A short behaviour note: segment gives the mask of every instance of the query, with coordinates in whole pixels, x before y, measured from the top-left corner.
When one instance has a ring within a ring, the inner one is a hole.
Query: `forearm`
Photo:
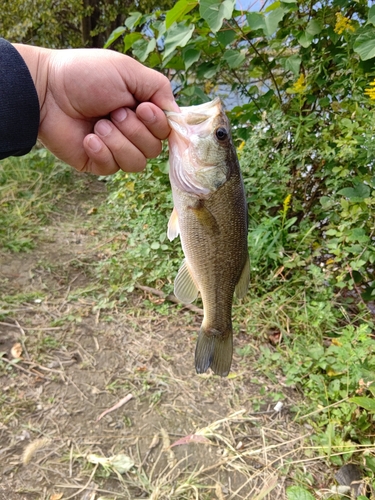
[[[0,159],[9,156],[26,154],[36,142],[38,131],[40,117],[38,92],[35,87],[33,78],[26,63],[18,51],[10,44],[4,40],[0,38]],[[43,91],[41,88],[41,96]]]

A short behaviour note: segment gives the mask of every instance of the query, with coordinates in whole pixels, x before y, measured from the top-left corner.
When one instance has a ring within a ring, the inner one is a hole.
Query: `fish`
[[[198,374],[204,373],[210,368],[215,374],[224,377],[229,374],[232,362],[233,352],[232,303],[234,292],[239,299],[247,295],[250,279],[250,268],[247,239],[248,227],[248,211],[245,190],[235,147],[232,140],[230,125],[219,97],[209,102],[194,106],[180,107],[181,112],[165,111],[171,130],[169,137],[169,171],[174,207],[168,223],[167,235],[170,240],[180,236],[184,259],[175,279],[174,294],[182,303],[192,303],[200,293],[203,304],[204,315],[195,350],[195,369]]]

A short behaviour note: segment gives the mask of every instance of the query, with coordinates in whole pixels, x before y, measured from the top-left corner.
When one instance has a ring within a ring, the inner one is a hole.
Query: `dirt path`
[[[154,303],[161,300],[151,295],[134,295],[126,308],[105,311],[95,308],[96,302],[85,293],[96,281],[90,270],[90,261],[99,258],[101,237],[86,228],[88,200],[103,198],[103,185],[93,181],[88,186],[87,196],[77,202],[68,201],[31,254],[0,254],[0,291],[4,299],[0,319],[0,352],[5,353],[0,364],[1,403],[0,410],[0,500],[81,498],[85,499],[114,498],[187,499],[241,499],[248,498],[285,499],[285,486],[292,483],[304,458],[305,437],[310,431],[293,423],[288,409],[295,401],[298,395],[280,385],[276,389],[285,393],[284,407],[279,413],[269,395],[275,389],[270,381],[254,370],[251,356],[235,356],[232,378],[222,379],[210,375],[196,376],[193,367],[195,339],[202,317],[190,311],[177,312],[173,303],[161,315],[145,305],[145,299]],[[131,400],[99,419],[100,414],[131,394]],[[237,335],[236,347],[246,346],[249,337]],[[16,363],[11,350],[22,349],[22,358]],[[126,473],[116,464],[117,460],[130,469]]]

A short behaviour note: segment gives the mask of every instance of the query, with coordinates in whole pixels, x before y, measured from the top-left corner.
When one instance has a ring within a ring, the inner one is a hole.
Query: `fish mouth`
[[[179,142],[183,142],[187,148],[193,136],[200,137],[206,137],[212,132],[213,124],[219,116],[223,114],[223,110],[221,101],[219,97],[218,97],[213,100],[199,105],[184,107],[180,108],[181,112],[180,113],[173,111],[164,111],[172,131],[176,132]]]
[[[216,97],[214,100],[197,105],[185,107],[180,107],[181,112],[169,111],[164,111],[169,123],[172,128],[181,133],[181,125],[198,125],[204,122],[210,121],[222,113],[222,104],[220,98]]]

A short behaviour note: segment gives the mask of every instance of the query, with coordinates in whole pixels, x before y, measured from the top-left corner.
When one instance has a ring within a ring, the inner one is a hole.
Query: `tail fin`
[[[197,342],[195,354],[195,367],[197,373],[204,373],[210,367],[214,373],[223,377],[227,376],[230,370],[232,361],[233,347],[233,333],[231,329],[225,334],[212,329],[208,331],[201,328]]]

